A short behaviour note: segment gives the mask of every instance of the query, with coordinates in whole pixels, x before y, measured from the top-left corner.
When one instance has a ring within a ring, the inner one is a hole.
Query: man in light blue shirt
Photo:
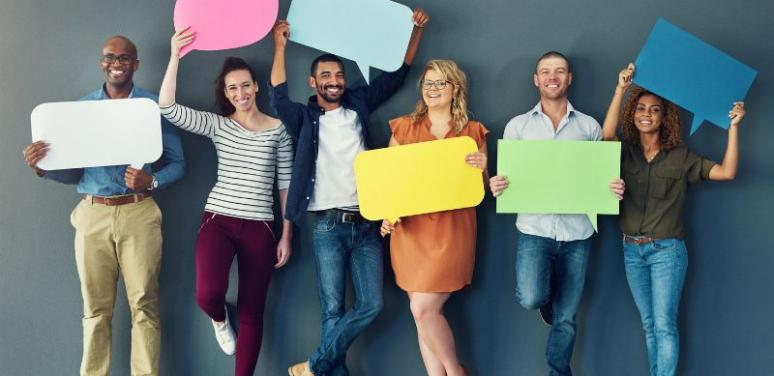
[[[576,334],[575,316],[582,295],[589,252],[594,230],[587,215],[556,214],[518,214],[516,225],[519,232],[516,263],[517,281],[516,295],[520,304],[527,309],[540,308],[541,315],[547,324],[552,325],[546,349],[546,359],[552,376],[571,376],[570,362]],[[552,51],[543,55],[538,61],[533,79],[540,95],[540,102],[528,112],[511,119],[505,129],[503,139],[597,141],[601,140],[601,127],[597,121],[575,109],[567,99],[567,91],[572,82],[572,75],[568,59],[560,53]],[[506,176],[495,176],[489,180],[493,196],[497,196],[509,185]],[[610,185],[615,195],[622,194],[622,187]]]
[[[122,273],[131,310],[132,324],[131,372],[134,375],[159,375],[160,326],[157,299],[158,277],[161,261],[161,212],[151,196],[156,190],[164,188],[183,177],[185,167],[180,139],[175,128],[163,119],[162,126],[163,152],[155,172],[149,163],[139,170],[125,165],[45,171],[36,166],[49,150],[46,141],[35,142],[24,149],[25,161],[39,176],[66,184],[77,184],[77,190],[83,197],[71,214],[71,222],[75,229],[75,253],[84,304],[84,349],[80,372],[81,376],[107,376],[110,368],[111,336],[111,324],[118,274]],[[107,39],[99,62],[105,78],[102,88],[85,96],[81,100],[102,100],[128,98],[149,98],[156,101],[157,96],[133,85],[132,76],[139,66],[136,46],[123,35]],[[105,142],[122,142],[114,139]]]

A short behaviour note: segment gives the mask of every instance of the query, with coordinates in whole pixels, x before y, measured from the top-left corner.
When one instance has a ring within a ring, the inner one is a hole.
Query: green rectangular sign
[[[619,214],[619,202],[609,188],[609,183],[620,176],[621,142],[587,141],[542,141],[498,140],[497,174],[508,178],[509,185],[496,200],[496,213],[584,214],[588,214],[596,229],[596,214]]]

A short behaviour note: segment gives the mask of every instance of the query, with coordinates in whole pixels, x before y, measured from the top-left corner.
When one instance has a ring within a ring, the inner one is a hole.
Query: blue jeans
[[[349,375],[345,362],[346,351],[359,334],[369,325],[382,309],[383,264],[381,243],[378,233],[378,225],[372,222],[354,223],[343,223],[338,211],[325,211],[316,214],[313,239],[314,243],[316,269],[318,276],[321,311],[321,343],[309,360],[311,369],[316,375],[343,376]],[[345,311],[346,272],[350,272],[355,295],[355,303],[349,311]]]
[[[677,323],[679,303],[687,268],[687,250],[683,240],[675,238],[667,238],[641,244],[623,242],[625,268],[628,284],[640,314],[645,336],[651,376],[675,376],[679,355],[679,337]]]
[[[527,309],[537,309],[551,300],[553,309],[553,324],[550,331],[546,351],[546,360],[550,369],[549,376],[559,375],[566,376],[571,375],[570,362],[575,341],[576,331],[575,317],[582,296],[589,253],[591,246],[591,238],[565,242],[543,237],[518,233],[516,269],[517,279],[516,296],[520,304]]]

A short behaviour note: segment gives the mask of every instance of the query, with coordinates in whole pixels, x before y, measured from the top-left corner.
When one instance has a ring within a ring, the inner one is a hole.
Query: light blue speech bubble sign
[[[369,68],[374,67],[384,71],[394,71],[400,68],[403,62],[413,27],[412,10],[406,6],[387,0],[293,0],[290,7],[287,18],[290,25],[290,40],[314,48],[355,61],[367,82],[369,82]],[[330,16],[346,14],[344,18]]]
[[[634,83],[694,113],[690,134],[693,134],[705,120],[725,129],[731,124],[727,114],[734,102],[743,100],[757,74],[757,71],[663,19],[659,19],[655,25],[635,62],[636,70],[633,79]]]

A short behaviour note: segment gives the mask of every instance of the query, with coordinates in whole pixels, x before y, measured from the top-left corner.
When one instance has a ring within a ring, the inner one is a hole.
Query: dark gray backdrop
[[[452,58],[470,75],[471,110],[489,129],[490,166],[495,166],[495,145],[508,119],[531,108],[537,100],[531,77],[535,58],[551,48],[567,53],[574,65],[573,105],[602,121],[619,69],[636,56],[655,20],[662,16],[761,71],[747,99],[748,114],[741,129],[741,164],[736,182],[710,183],[692,187],[687,209],[690,263],[680,318],[682,353],[679,374],[708,376],[773,375],[774,305],[767,290],[774,282],[770,269],[774,258],[771,246],[773,169],[774,110],[770,105],[774,51],[771,46],[773,2],[761,0],[738,3],[716,0],[624,2],[612,0],[579,1],[575,0],[512,1],[410,0],[407,5],[424,7],[432,18],[416,60],[417,67],[430,58]],[[87,1],[1,0],[0,5],[0,144],[0,375],[77,375],[81,352],[81,299],[74,260],[69,213],[78,199],[73,187],[38,179],[24,163],[20,151],[30,140],[29,113],[40,102],[74,100],[100,86],[102,78],[97,61],[101,44],[110,34],[125,34],[138,44],[141,62],[136,84],[157,91],[168,58],[173,2],[144,0],[121,2]],[[514,216],[494,215],[494,201],[488,196],[479,209],[478,255],[472,289],[453,295],[446,308],[463,362],[480,375],[545,375],[543,359],[547,330],[535,313],[520,308],[514,298]],[[183,133],[188,168],[185,179],[157,197],[164,212],[164,252],[160,295],[163,330],[162,369],[164,375],[231,375],[234,362],[219,351],[208,319],[195,307],[193,245],[202,207],[215,176],[215,156],[209,140]],[[584,299],[578,317],[578,337],[573,365],[577,375],[647,375],[646,355],[640,321],[625,281],[617,225],[613,217],[604,217],[592,254]],[[283,375],[287,366],[308,356],[319,339],[319,312],[309,230],[296,230],[292,262],[274,275],[266,313],[264,343],[256,375]],[[386,270],[384,312],[350,350],[349,363],[354,375],[419,375],[424,374],[406,297],[394,284],[392,272]],[[225,52],[194,52],[182,60],[177,100],[194,107],[211,109],[212,82],[225,55],[241,55],[256,67],[262,83],[267,81],[274,47],[268,38],[252,46]],[[418,95],[414,87],[420,68],[414,67],[404,88],[374,115],[375,140],[386,145],[388,119],[409,112]],[[129,375],[129,317],[124,293],[120,292],[113,322],[113,375]],[[310,92],[305,83],[309,64],[319,52],[290,42],[288,72],[292,99],[303,101]],[[687,141],[696,151],[720,160],[727,137],[722,129],[706,125]],[[333,9],[319,17],[346,24],[347,10]],[[347,63],[349,84],[363,83],[354,63]],[[290,1],[280,3],[280,16],[286,15]],[[260,95],[260,107],[268,109],[266,96]]]

